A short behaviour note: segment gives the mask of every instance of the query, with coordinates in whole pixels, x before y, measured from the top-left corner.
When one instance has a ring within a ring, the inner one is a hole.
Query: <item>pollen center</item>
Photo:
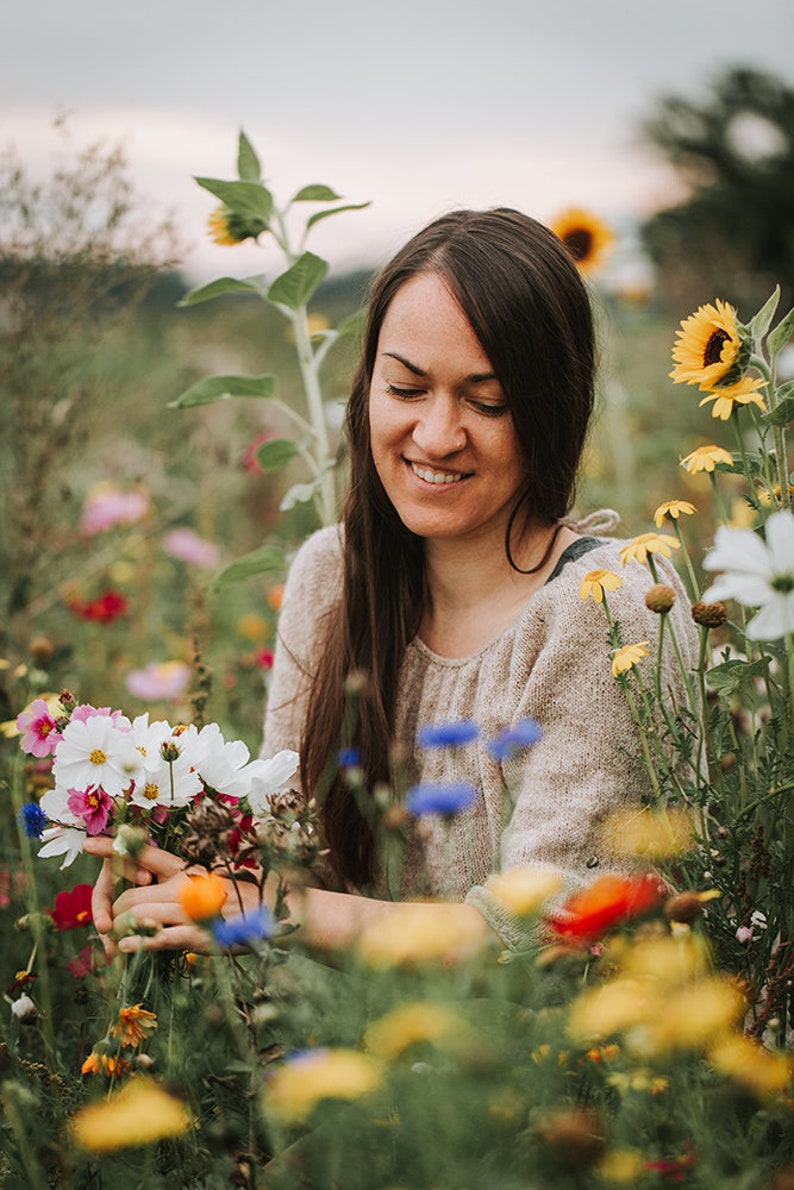
[[[794,590],[794,575],[788,574],[780,574],[772,577],[770,584],[775,591],[782,594],[788,594]]]
[[[39,724],[38,731],[41,738],[48,736],[52,729],[52,724],[46,721]]]
[[[592,234],[586,228],[578,228],[567,233],[564,237],[564,242],[569,251],[576,261],[586,260],[592,250],[593,240]]]
[[[90,754],[89,759],[92,764],[99,765],[106,763],[107,758],[105,753],[100,748],[95,748]]]
[[[730,339],[730,335],[722,329],[717,328],[711,334],[704,348],[703,359],[704,367],[721,362],[723,344]]]
[[[144,786],[143,793],[144,797],[149,800],[156,800],[159,794],[159,786],[156,784],[149,783]]]

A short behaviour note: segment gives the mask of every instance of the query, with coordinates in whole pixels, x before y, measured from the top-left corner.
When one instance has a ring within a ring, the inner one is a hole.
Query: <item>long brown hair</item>
[[[370,448],[368,400],[382,322],[398,289],[418,273],[434,273],[445,280],[478,338],[505,393],[525,467],[525,479],[516,497],[506,535],[506,551],[512,565],[511,536],[517,517],[555,523],[569,511],[593,402],[595,355],[591,312],[587,292],[565,247],[548,228],[515,210],[499,209],[482,212],[458,211],[441,217],[414,236],[377,277],[372,288],[362,356],[355,375],[346,420],[352,475],[343,513],[343,594],[328,624],[323,651],[312,679],[300,750],[303,789],[324,789],[323,814],[325,835],[335,869],[343,880],[363,890],[374,880],[377,868],[373,833],[349,787],[334,766],[339,748],[356,748],[369,790],[390,778],[389,757],[401,666],[408,644],[419,628],[426,602],[423,541],[403,526],[377,475]],[[355,715],[349,715],[349,675],[358,675]]]

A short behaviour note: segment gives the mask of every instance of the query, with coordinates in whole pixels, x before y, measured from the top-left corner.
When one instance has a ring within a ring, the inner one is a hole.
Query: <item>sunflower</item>
[[[611,229],[594,215],[580,208],[570,208],[562,212],[550,225],[550,228],[564,244],[582,274],[590,274],[599,268],[614,238]]]
[[[715,305],[707,304],[699,307],[697,311],[681,322],[672,354],[675,366],[670,375],[674,382],[699,386],[702,391],[733,383],[741,377],[749,361],[749,345],[744,344],[734,308],[720,299],[715,299]]]
[[[709,393],[698,403],[700,407],[710,402],[715,401],[712,411],[712,416],[725,421],[729,419],[734,410],[735,406],[755,403],[764,413],[766,409],[763,396],[756,390],[765,386],[765,381],[761,378],[753,378],[745,376],[733,384],[721,387]]]
[[[223,246],[233,246],[244,241],[249,238],[256,240],[267,228],[267,224],[262,220],[253,216],[245,216],[225,206],[220,206],[209,216],[208,225],[211,239],[217,244]]]

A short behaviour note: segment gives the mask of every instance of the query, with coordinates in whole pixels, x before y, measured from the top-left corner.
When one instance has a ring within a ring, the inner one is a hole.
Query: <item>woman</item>
[[[610,672],[604,616],[578,596],[581,579],[592,569],[620,571],[624,584],[609,600],[626,644],[655,638],[659,620],[643,604],[651,576],[635,562],[621,570],[618,542],[586,535],[567,516],[593,404],[594,342],[588,294],[562,243],[545,227],[511,209],[445,215],[417,234],[383,271],[374,285],[364,349],[347,412],[352,477],[341,529],[322,529],[303,546],[290,572],[282,608],[263,752],[299,745],[303,789],[324,792],[323,823],[338,890],[310,889],[290,902],[308,945],[333,947],[348,944],[365,924],[390,912],[375,844],[377,817],[367,804],[362,810],[334,759],[340,748],[355,748],[370,791],[393,776],[396,747],[405,779],[438,782],[467,779],[476,791],[475,802],[450,824],[435,817],[407,855],[401,892],[407,898],[430,894],[456,903],[456,913],[473,923],[476,914],[509,945],[525,944],[521,926],[488,891],[488,876],[497,869],[541,863],[559,868],[569,885],[616,860],[601,826],[613,811],[638,803],[651,792],[629,708]],[[137,910],[165,928],[144,943],[148,948],[196,946],[199,938],[177,902],[183,862],[147,848],[140,879],[159,882],[127,891],[110,908],[108,868],[98,882],[94,918],[101,933],[111,928],[113,914]],[[472,719],[486,740],[531,715],[543,737],[520,758],[499,759],[478,741],[457,749],[418,751],[415,734],[423,724]],[[679,601],[672,613],[687,659],[694,648],[694,630]],[[661,680],[675,698],[683,694],[681,674],[671,662]],[[109,841],[95,838],[86,850],[108,857]],[[664,566],[666,582],[682,591],[671,567]]]

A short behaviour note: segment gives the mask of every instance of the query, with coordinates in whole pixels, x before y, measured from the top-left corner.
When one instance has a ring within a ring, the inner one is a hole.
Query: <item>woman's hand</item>
[[[204,954],[210,949],[208,933],[189,919],[178,896],[189,879],[188,869],[183,859],[167,851],[149,846],[143,848],[134,862],[124,861],[112,850],[112,839],[106,836],[95,836],[86,840],[85,851],[105,859],[95,885],[92,903],[94,922],[108,956],[118,950],[129,953],[138,950],[189,950]],[[255,884],[227,880],[227,905],[233,915],[259,904],[259,891]],[[113,885],[120,875],[135,881],[136,887],[128,888],[113,901]],[[126,929],[123,937],[114,939],[110,931],[118,935],[119,929]],[[137,929],[144,927],[154,933],[137,934]],[[197,870],[193,865],[190,869],[194,874]]]

